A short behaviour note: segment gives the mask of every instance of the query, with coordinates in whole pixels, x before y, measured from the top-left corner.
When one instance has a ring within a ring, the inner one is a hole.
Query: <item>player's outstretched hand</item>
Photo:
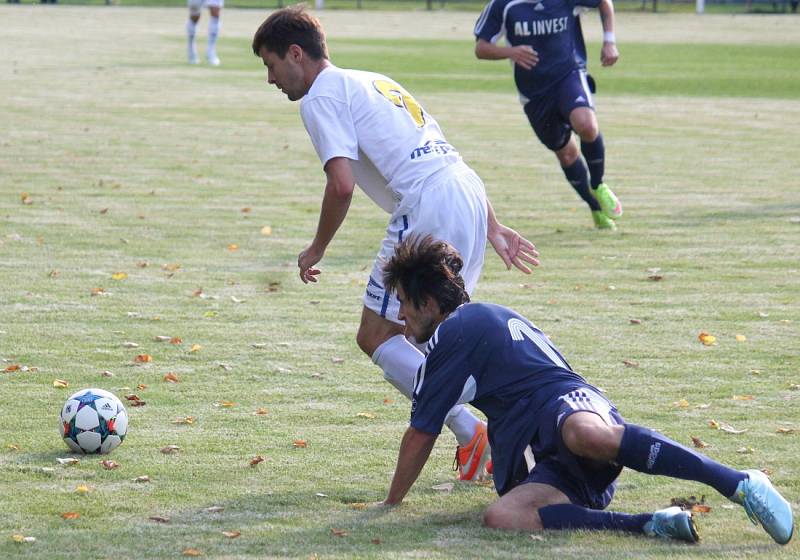
[[[516,64],[527,70],[531,69],[538,64],[539,59],[538,54],[530,45],[518,45],[513,47],[509,47],[509,58]]]
[[[531,270],[525,263],[535,266],[539,265],[538,258],[539,254],[533,243],[522,237],[514,230],[498,223],[496,227],[488,233],[488,238],[493,247],[505,264],[507,269],[510,270],[512,265],[527,274],[531,274]]]
[[[314,267],[322,258],[324,253],[320,252],[312,245],[301,252],[298,257],[299,274],[302,281],[306,284],[310,282],[315,283],[318,281],[316,277],[322,272]]]
[[[619,57],[619,53],[615,43],[607,43],[607,42],[603,44],[601,51],[601,64],[604,66],[610,66],[614,65],[617,61]]]

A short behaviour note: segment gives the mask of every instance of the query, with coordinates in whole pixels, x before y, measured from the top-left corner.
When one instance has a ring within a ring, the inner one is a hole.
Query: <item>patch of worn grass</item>
[[[458,484],[448,495],[430,487],[449,480],[454,441],[446,433],[405,506],[387,514],[357,509],[385,495],[409,408],[353,344],[365,276],[386,221],[361,195],[325,260],[321,285],[305,287],[296,277],[294,261],[315,228],[323,176],[295,108],[263,81],[264,73],[245,45],[260,16],[228,9],[219,69],[184,67],[181,41],[183,10],[0,7],[9,31],[0,38],[3,106],[0,151],[0,369],[16,363],[39,371],[0,373],[0,496],[0,558],[176,557],[193,546],[209,557],[473,557],[506,558],[561,555],[578,558],[659,557],[683,555],[794,557],[797,543],[780,549],[714,492],[696,484],[624,472],[614,509],[643,512],[667,505],[670,497],[706,494],[713,511],[699,519],[705,542],[693,548],[620,535],[573,532],[546,534],[543,543],[523,534],[491,532],[480,526],[480,512],[495,498],[491,488]],[[491,254],[475,298],[515,306],[550,334],[576,369],[607,391],[626,417],[688,443],[693,435],[711,444],[708,454],[733,466],[767,468],[796,508],[798,500],[797,434],[776,434],[777,427],[797,428],[798,284],[800,209],[792,144],[779,140],[800,123],[797,97],[696,97],[691,88],[656,97],[600,84],[599,114],[608,149],[608,178],[627,208],[617,234],[600,234],[524,121],[510,86],[491,91],[451,89],[409,73],[407,85],[440,122],[455,146],[483,176],[500,218],[537,242],[544,263],[531,279],[504,271]],[[131,409],[130,437],[112,455],[121,468],[106,472],[92,456],[73,467],[59,466],[54,458],[68,455],[56,432],[58,411],[69,391],[90,386],[140,395],[148,405]],[[393,55],[385,42],[351,41],[352,34],[373,35],[374,21],[326,14],[334,57],[374,68],[397,68],[401,59],[416,60],[421,74],[439,72],[427,42],[399,40]],[[391,14],[395,28],[423,37],[444,19]],[[636,18],[638,32],[664,38],[667,19]],[[440,53],[452,70],[475,62],[457,46]],[[738,436],[709,429],[711,418],[749,431]],[[717,336],[717,346],[703,347],[696,338],[702,329]],[[11,542],[12,533],[37,537],[31,546]],[[156,335],[180,336],[180,346],[152,340]],[[54,377],[70,381],[67,391],[52,388]],[[153,363],[135,366],[133,357],[152,354]],[[178,385],[161,381],[167,371],[179,375]],[[175,455],[159,453],[168,443],[182,447]],[[258,453],[268,459],[253,469],[247,463]],[[194,425],[172,424],[181,416],[195,416]],[[640,68],[657,81],[662,67]],[[222,530],[241,530],[239,539],[225,539]],[[80,483],[92,488],[84,497],[73,492]],[[79,520],[60,519],[64,511],[78,511]],[[169,525],[149,521],[149,516],[169,516]],[[712,31],[724,21],[704,19]],[[147,473],[150,484],[131,482]],[[751,18],[750,27],[771,20]],[[663,280],[649,280],[656,267]]]

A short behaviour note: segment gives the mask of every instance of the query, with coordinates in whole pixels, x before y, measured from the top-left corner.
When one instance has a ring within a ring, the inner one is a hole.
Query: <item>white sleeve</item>
[[[358,141],[355,128],[349,106],[344,102],[328,97],[316,97],[301,104],[301,115],[303,122],[323,166],[331,159],[335,157],[344,157],[354,160],[358,160]]]

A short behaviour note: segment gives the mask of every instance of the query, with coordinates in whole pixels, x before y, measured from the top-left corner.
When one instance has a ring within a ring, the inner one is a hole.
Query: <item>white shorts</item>
[[[222,8],[224,5],[224,0],[187,0],[187,4],[191,13],[197,15],[195,14],[199,14],[204,6],[209,7],[217,7]]]
[[[476,173],[464,163],[459,163],[440,170],[426,181],[416,206],[409,210],[393,215],[387,227],[387,232],[373,266],[363,300],[366,307],[392,322],[403,324],[398,318],[399,302],[395,294],[388,295],[383,287],[383,266],[394,254],[395,245],[413,234],[431,234],[434,238],[447,241],[459,251],[464,263],[461,272],[467,292],[471,294],[477,284],[483,264],[487,232],[487,205],[484,185]]]

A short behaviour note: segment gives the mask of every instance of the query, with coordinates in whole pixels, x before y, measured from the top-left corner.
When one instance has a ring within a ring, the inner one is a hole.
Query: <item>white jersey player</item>
[[[383,288],[382,266],[393,254],[395,245],[411,234],[430,234],[455,246],[464,258],[463,274],[468,291],[473,289],[481,272],[487,236],[507,266],[531,272],[525,263],[538,264],[535,247],[512,230],[498,223],[487,199],[482,181],[446,140],[438,124],[402,86],[382,74],[337,68],[329,61],[324,33],[318,20],[301,7],[295,6],[274,12],[256,31],[252,49],[268,69],[268,82],[277,86],[293,101],[301,99],[301,116],[325,171],[327,179],[316,235],[310,245],[298,255],[298,268],[303,283],[316,282],[320,271],[316,266],[346,216],[356,184],[391,217],[367,286],[357,344],[384,372],[385,378],[410,399],[413,389],[413,379],[425,356],[404,335],[404,324],[398,317],[399,301]],[[458,439],[459,478],[471,480],[483,475],[489,453],[485,424],[460,404],[449,413],[446,423]]]
[[[206,58],[209,64],[213,66],[220,66],[220,60],[216,51],[216,45],[221,23],[220,13],[224,4],[224,0],[187,0],[189,11],[189,19],[187,20],[186,27],[188,50],[188,60],[190,64],[198,64],[199,62],[196,45],[196,29],[201,15],[202,7],[207,6],[209,10],[209,19]]]

